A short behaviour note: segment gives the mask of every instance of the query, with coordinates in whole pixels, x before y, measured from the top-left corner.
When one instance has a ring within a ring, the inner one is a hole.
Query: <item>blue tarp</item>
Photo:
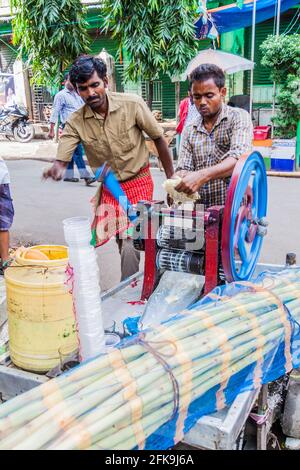
[[[209,11],[212,21],[209,18],[208,24],[204,25],[202,19],[202,15],[195,24],[196,28],[196,35],[198,38],[202,38],[206,37],[213,23],[219,34],[250,26],[252,25],[252,21],[253,1],[246,1],[240,9],[234,2],[230,5]],[[277,11],[277,6],[278,0],[257,0],[256,7],[256,23],[259,23],[269,19],[275,16]],[[299,0],[281,0],[281,5],[280,12],[282,13],[299,3]]]

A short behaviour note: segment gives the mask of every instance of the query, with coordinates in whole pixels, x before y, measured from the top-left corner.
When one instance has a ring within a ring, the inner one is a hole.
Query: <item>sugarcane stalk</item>
[[[214,376],[215,376],[215,370],[214,370],[211,375]],[[206,381],[207,383],[207,376],[204,380],[203,378],[205,384]],[[236,353],[238,352],[234,353],[238,356],[240,353],[241,352]],[[97,419],[98,419],[102,418],[98,416]],[[248,349],[249,351],[249,346],[251,345],[248,345]],[[247,352],[247,348],[246,346],[246,350]],[[85,425],[86,427],[86,422]],[[255,342],[254,340],[253,342]],[[64,443],[63,445],[65,445]],[[245,347],[244,348],[245,350]],[[244,353],[245,355],[245,352]],[[167,384],[166,385],[167,387]]]
[[[80,434],[77,433],[77,430],[69,430],[70,437],[59,444],[56,443],[52,444],[52,448],[59,449],[73,448],[80,447]],[[219,379],[215,373],[214,367],[209,378],[207,376],[199,378],[200,382],[196,380],[193,389],[198,389],[201,384],[205,384],[205,389],[201,390],[201,394],[217,384]],[[103,427],[103,422],[97,413],[97,417],[93,416],[93,424],[86,423],[86,428],[92,436],[99,432]],[[110,414],[111,421],[107,423],[108,426],[120,419],[121,409],[124,417],[129,412],[127,411],[128,404],[126,403],[114,413]],[[110,448],[120,448],[115,446],[116,435],[120,438],[119,433],[114,433],[111,437],[111,444]],[[242,368],[246,366],[243,364],[245,360],[252,359],[255,354],[255,352],[245,356],[247,357],[244,360],[240,361],[243,366]],[[166,414],[171,414],[173,405],[171,402],[167,407]],[[240,369],[231,364],[230,368],[236,372]],[[169,393],[172,392],[172,388],[170,384],[166,383],[165,386],[169,389]],[[269,345],[266,349],[267,352],[273,348],[273,345]],[[123,432],[127,435],[129,430],[124,428]],[[98,441],[100,447],[105,448],[102,443]],[[160,425],[166,421],[162,419]],[[157,412],[162,414],[162,409]],[[74,440],[75,435],[76,435],[76,439]]]
[[[86,378],[88,381],[93,380],[93,374],[103,373],[111,367],[110,362],[107,355],[105,354],[91,361],[81,365],[70,371],[43,384],[39,387],[36,387],[27,392],[16,397],[12,400],[7,401],[0,406],[0,419],[18,409],[22,408],[32,401],[37,399],[40,400],[45,396],[49,396],[51,394],[55,384],[59,388],[61,383],[66,387],[67,383],[70,384],[69,393],[73,394],[72,389],[75,382]],[[135,347],[122,349],[122,352],[125,362],[131,358],[145,353],[144,349],[138,345],[133,346]]]
[[[83,392],[83,394],[87,395],[89,392],[89,388],[91,387],[86,388]],[[155,366],[155,358],[153,364],[150,365],[150,367]],[[214,344],[212,344],[212,349],[217,346]],[[199,348],[199,344],[197,340],[198,349]],[[196,340],[199,338],[195,337],[195,341]],[[233,337],[235,334],[237,333],[233,333]],[[271,327],[272,324],[268,325]],[[40,427],[42,424],[43,423],[40,423]],[[242,337],[240,337],[238,338],[242,341],[240,338]],[[208,352],[203,353],[205,354]],[[273,324],[276,325],[276,323]],[[197,347],[196,350],[197,352]],[[153,357],[152,360],[153,362]],[[110,378],[109,381],[111,380]],[[211,361],[211,358],[210,359]],[[80,395],[79,396],[80,398]]]

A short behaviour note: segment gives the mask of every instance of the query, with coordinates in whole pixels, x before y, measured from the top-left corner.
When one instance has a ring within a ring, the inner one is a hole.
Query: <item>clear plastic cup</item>
[[[116,346],[120,341],[120,337],[118,334],[114,333],[106,333],[104,334],[105,340],[105,348],[107,352],[108,352]]]
[[[116,329],[116,322],[114,320],[110,320],[110,321],[105,323],[104,326],[104,332],[107,333],[115,333]]]
[[[71,218],[63,219],[63,226],[65,239],[69,246],[76,245],[84,244],[87,242],[89,243],[91,239],[91,228],[90,221],[88,217],[75,217]]]

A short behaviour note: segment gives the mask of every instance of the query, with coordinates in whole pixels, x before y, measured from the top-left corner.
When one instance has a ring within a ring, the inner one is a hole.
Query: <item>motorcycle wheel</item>
[[[14,137],[16,141],[25,143],[28,142],[34,138],[35,133],[33,125],[30,123],[22,123],[20,122],[14,127],[13,132]]]

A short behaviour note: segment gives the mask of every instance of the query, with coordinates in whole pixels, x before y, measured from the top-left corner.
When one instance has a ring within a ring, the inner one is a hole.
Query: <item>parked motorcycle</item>
[[[13,137],[16,141],[21,142],[28,142],[33,139],[35,133],[33,124],[29,120],[29,115],[27,109],[22,106],[15,105],[0,109],[0,134],[4,134],[8,138]]]

